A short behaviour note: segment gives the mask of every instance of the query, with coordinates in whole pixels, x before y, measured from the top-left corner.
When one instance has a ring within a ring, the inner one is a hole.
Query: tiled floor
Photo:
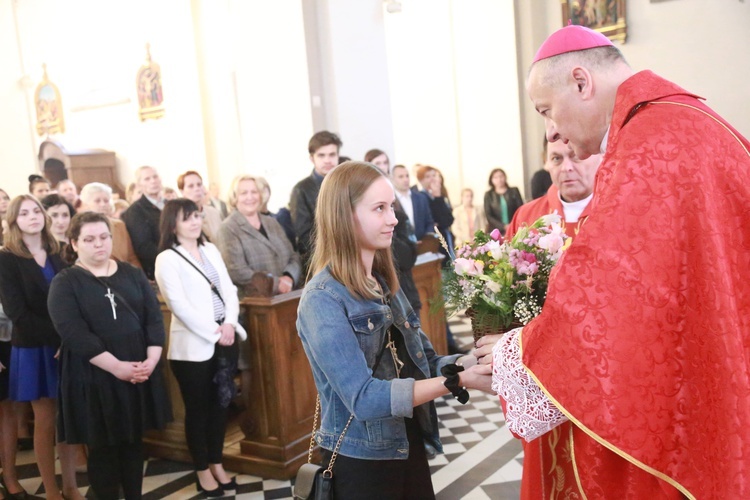
[[[453,398],[442,398],[436,401],[440,424],[440,433],[445,452],[430,461],[433,483],[438,500],[470,499],[475,500],[485,499],[502,500],[519,498],[522,459],[521,444],[507,432],[497,398],[477,391],[471,391],[471,398],[468,404],[462,406]],[[144,491],[145,500],[202,498],[196,491],[191,467],[187,464],[158,460],[150,460],[145,464]],[[235,495],[229,495],[223,498],[264,500],[292,498],[290,481],[267,480],[255,476],[238,475],[237,480],[239,486]],[[21,483],[28,492],[42,499],[44,495],[32,452],[21,452],[18,459]],[[470,328],[467,321],[462,317],[449,322],[461,346],[468,346],[472,342]],[[82,493],[89,491],[86,474],[79,474],[79,484]]]

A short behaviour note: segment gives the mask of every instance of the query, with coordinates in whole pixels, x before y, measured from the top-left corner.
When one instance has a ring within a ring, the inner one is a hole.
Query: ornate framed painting
[[[144,121],[147,119],[157,119],[163,117],[165,112],[163,104],[163,90],[161,80],[161,73],[160,66],[151,60],[150,45],[146,44],[146,63],[139,68],[136,79],[140,121]]]
[[[626,6],[626,0],[561,0],[563,25],[572,24],[585,26],[600,32],[613,41],[625,42],[627,31],[625,16]]]
[[[43,64],[43,77],[41,82],[36,88],[34,99],[37,122],[36,127],[37,133],[41,136],[57,133],[65,133],[65,128],[61,96],[57,86],[48,79],[46,64]]]

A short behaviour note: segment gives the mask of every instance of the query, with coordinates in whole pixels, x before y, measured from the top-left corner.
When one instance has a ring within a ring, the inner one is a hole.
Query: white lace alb
[[[493,347],[493,363],[492,390],[505,400],[506,406],[505,416],[508,427],[513,433],[529,442],[539,437],[568,420],[566,416],[554,405],[530,376],[522,365],[519,342],[519,338],[522,328],[516,328],[504,334],[500,341]]]

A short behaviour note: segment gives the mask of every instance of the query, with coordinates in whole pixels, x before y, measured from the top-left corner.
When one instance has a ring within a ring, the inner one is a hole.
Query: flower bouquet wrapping
[[[568,238],[560,224],[560,218],[556,213],[542,217],[529,226],[524,226],[509,240],[503,241],[498,229],[489,234],[481,230],[476,232],[473,241],[456,248],[455,259],[445,272],[443,287],[446,309],[449,315],[465,309],[472,322],[475,340],[489,333],[499,333],[526,324],[539,314],[545,299],[551,270],[561,256],[568,243]]]

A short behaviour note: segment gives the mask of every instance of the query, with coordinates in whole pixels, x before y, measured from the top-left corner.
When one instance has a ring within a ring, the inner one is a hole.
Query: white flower
[[[546,226],[559,225],[561,222],[561,218],[556,209],[553,213],[546,215],[542,217],[543,225]]]
[[[492,258],[497,260],[501,258],[503,254],[502,248],[502,244],[500,242],[492,240],[487,244],[487,248]]]

